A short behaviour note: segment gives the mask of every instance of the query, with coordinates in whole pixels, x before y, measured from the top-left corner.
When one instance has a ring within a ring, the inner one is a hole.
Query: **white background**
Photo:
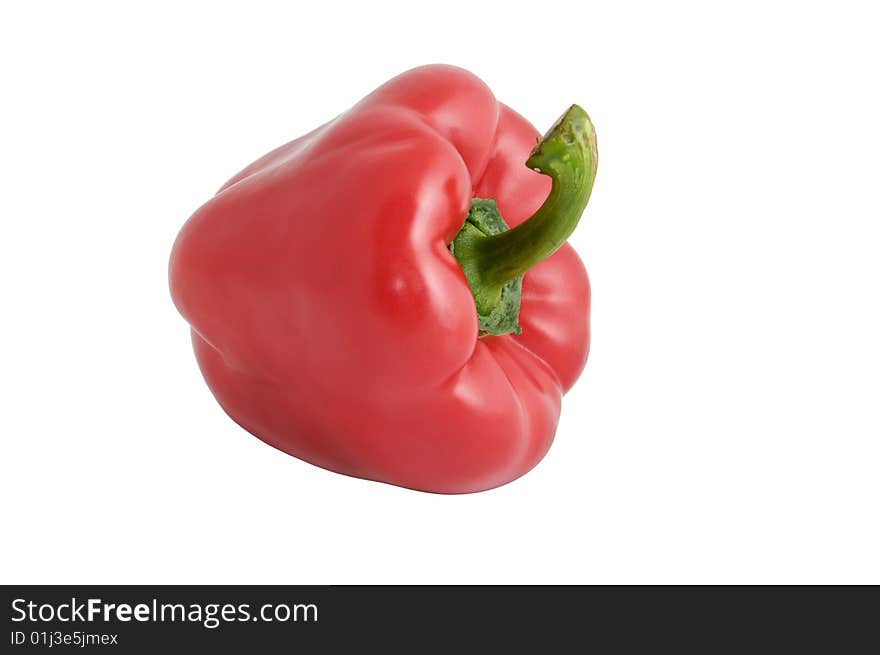
[[[864,3],[729,3],[724,10],[706,3],[458,3],[142,3],[9,3],[0,12],[0,221],[2,439],[0,577],[4,583],[879,583],[880,336],[880,112],[877,19]],[[481,76],[498,96],[543,129],[572,101],[587,107],[598,130],[600,163],[593,199],[572,241],[586,262],[594,287],[593,351],[585,375],[564,401],[556,442],[542,464],[519,481],[487,493],[454,497],[424,494],[329,473],[277,452],[239,429],[217,406],[196,368],[185,323],[173,308],[167,288],[167,257],[179,226],[230,176],[259,155],[338,114],[393,74],[430,61],[461,65]]]

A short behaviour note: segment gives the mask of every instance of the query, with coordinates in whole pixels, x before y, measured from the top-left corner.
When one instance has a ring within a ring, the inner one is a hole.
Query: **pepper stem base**
[[[474,244],[491,236],[507,231],[509,228],[498,210],[495,199],[484,199],[474,198],[471,203],[468,215],[463,226],[449,248],[461,266],[475,299],[480,337],[493,335],[518,334],[522,331],[518,323],[523,275],[519,275],[505,283],[500,288],[486,287],[476,267],[470,266],[471,261],[460,254],[473,250]]]

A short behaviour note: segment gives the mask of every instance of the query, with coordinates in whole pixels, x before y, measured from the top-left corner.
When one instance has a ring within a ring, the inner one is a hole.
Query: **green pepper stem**
[[[525,166],[552,178],[552,188],[545,201],[535,214],[515,228],[475,242],[482,283],[498,288],[556,252],[573,232],[589,200],[596,172],[598,158],[595,130],[585,110],[574,104],[547,133],[532,151]]]
[[[557,251],[574,230],[588,202],[595,177],[598,157],[595,130],[586,112],[577,105],[572,105],[537,144],[526,161],[526,166],[552,178],[551,192],[537,212],[515,228],[492,235],[481,234],[466,223],[456,239],[455,254],[470,284],[479,314],[488,314],[498,304],[503,286]]]

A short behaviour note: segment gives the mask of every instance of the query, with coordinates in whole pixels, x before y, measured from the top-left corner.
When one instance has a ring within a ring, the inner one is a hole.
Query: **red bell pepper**
[[[170,259],[170,287],[175,304],[191,326],[196,356],[204,377],[223,409],[243,428],[280,450],[332,471],[440,494],[474,492],[502,485],[532,469],[547,452],[556,430],[562,394],[572,386],[585,364],[589,343],[589,283],[582,263],[566,241],[587,204],[597,164],[595,133],[585,111],[574,105],[542,139],[527,121],[496,99],[480,79],[455,67],[435,65],[414,69],[391,80],[336,119],[262,157],[227,182],[181,229]]]

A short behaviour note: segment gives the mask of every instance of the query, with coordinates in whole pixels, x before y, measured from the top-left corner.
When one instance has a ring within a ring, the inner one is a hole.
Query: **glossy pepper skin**
[[[192,328],[192,340],[201,372],[221,406],[238,424],[267,443],[298,458],[339,473],[437,493],[469,493],[497,487],[525,474],[541,460],[553,441],[562,397],[580,375],[588,354],[590,290],[585,268],[569,244],[525,273],[519,321],[522,333],[479,337],[474,297],[449,246],[463,225],[473,198],[494,198],[502,216],[512,228],[536,213],[551,191],[551,179],[524,166],[540,135],[524,118],[496,100],[483,81],[462,69],[434,64],[411,70],[389,81],[338,118],[258,159],[229,181],[187,221],[176,240],[170,262],[170,287],[175,304]]]

